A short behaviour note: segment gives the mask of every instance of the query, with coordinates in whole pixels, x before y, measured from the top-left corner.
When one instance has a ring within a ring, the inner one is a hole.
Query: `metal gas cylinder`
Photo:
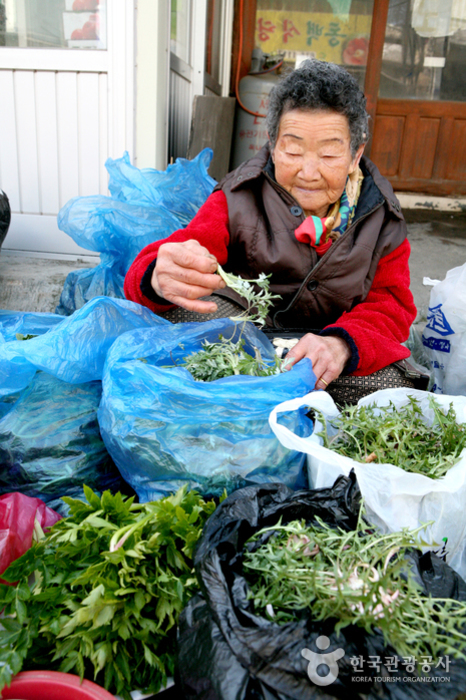
[[[235,119],[235,132],[232,149],[231,167],[233,169],[256,154],[268,140],[265,118],[252,115],[247,112],[237,104]],[[249,74],[242,78],[239,84],[239,97],[244,106],[254,112],[265,115],[267,110],[270,91],[279,80],[280,76],[274,73]]]

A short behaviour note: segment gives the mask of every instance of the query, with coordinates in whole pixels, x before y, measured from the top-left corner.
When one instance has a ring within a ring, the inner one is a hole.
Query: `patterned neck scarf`
[[[299,242],[306,243],[315,248],[319,258],[329,249],[333,242],[343,235],[353,218],[360,193],[363,177],[362,170],[358,167],[348,176],[346,185],[339,201],[333,204],[326,217],[308,216],[295,231],[295,236]]]

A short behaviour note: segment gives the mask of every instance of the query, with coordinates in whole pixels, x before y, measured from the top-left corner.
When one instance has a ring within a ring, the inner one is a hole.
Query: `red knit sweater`
[[[365,300],[340,317],[336,323],[326,327],[326,334],[333,328],[343,329],[351,336],[358,350],[359,362],[354,375],[368,375],[396,361],[409,356],[411,352],[400,344],[408,338],[410,326],[417,314],[409,287],[410,281],[408,262],[410,251],[410,246],[407,238],[397,249],[380,260],[371,288]],[[146,246],[135,259],[126,276],[124,290],[128,299],[146,306],[156,313],[164,312],[170,307],[153,303],[142,292],[140,287],[142,278],[148,267],[156,258],[160,245],[166,242],[180,242],[195,239],[209,250],[223,267],[227,262],[229,237],[227,201],[223,191],[216,191],[208,199],[185,229],[176,231],[169,237]]]

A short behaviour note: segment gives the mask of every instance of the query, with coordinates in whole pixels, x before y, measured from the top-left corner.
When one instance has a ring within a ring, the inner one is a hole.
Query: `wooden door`
[[[423,192],[433,195],[466,195],[466,103],[456,102],[435,102],[379,99],[377,103],[371,157],[396,190]]]

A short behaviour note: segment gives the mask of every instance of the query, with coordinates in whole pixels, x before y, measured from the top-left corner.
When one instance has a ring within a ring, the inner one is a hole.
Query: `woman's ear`
[[[355,171],[358,166],[364,150],[365,144],[362,144],[359,148],[350,166],[349,172],[350,174]]]

